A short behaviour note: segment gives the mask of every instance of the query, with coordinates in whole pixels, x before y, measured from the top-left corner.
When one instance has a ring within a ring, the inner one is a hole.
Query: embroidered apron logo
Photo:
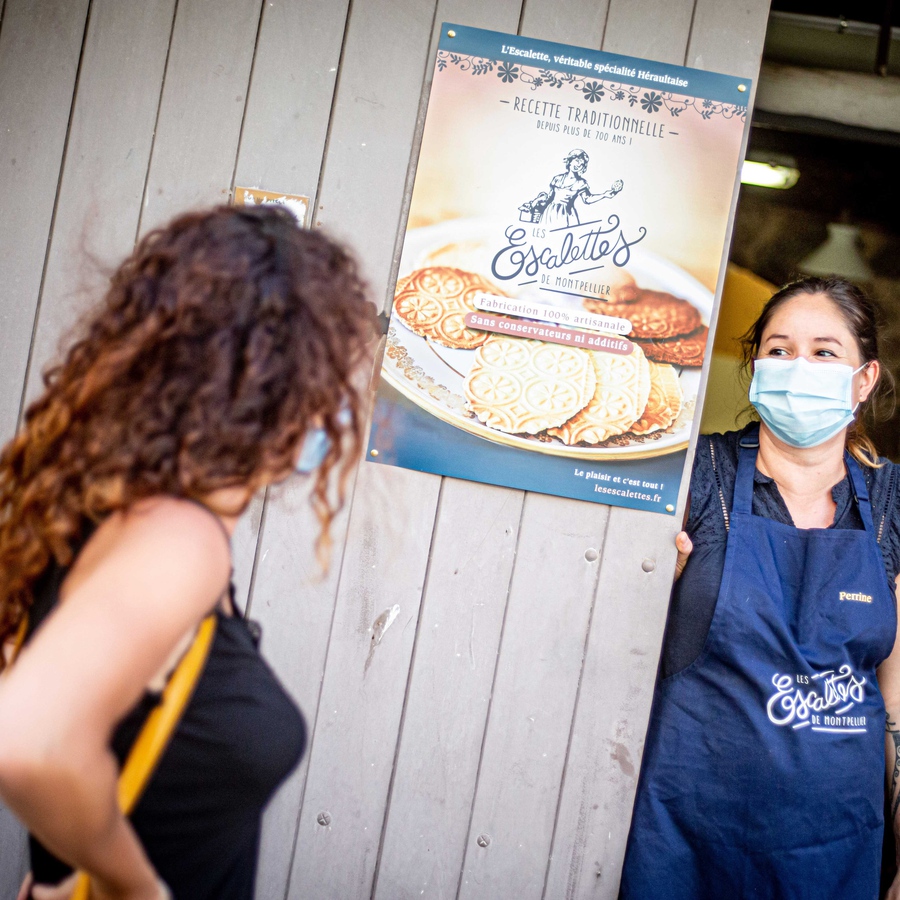
[[[853,706],[864,701],[866,678],[857,676],[849,665],[843,665],[838,672],[831,670],[813,675],[776,674],[771,678],[775,691],[768,700],[766,709],[769,721],[778,726],[790,725],[795,729],[811,726],[813,731],[853,733],[866,733],[866,717],[848,715]]]

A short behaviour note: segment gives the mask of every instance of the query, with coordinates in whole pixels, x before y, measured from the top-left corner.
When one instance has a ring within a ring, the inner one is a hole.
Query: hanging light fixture
[[[827,238],[823,243],[798,264],[798,269],[805,274],[823,276],[835,274],[853,281],[870,281],[874,274],[860,251],[860,236],[858,226],[845,223],[828,223],[827,228]]]

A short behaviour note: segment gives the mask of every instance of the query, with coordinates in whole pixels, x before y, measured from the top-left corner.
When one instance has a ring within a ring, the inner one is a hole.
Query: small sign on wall
[[[301,227],[308,227],[308,220],[310,204],[310,198],[306,196],[289,194],[279,192],[267,191],[255,188],[235,187],[233,205],[262,205],[271,204],[285,206],[295,215]]]

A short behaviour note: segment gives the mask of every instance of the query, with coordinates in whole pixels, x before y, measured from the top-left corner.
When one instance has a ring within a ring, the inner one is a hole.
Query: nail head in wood
[[[599,558],[599,553],[595,548],[590,548],[586,550],[584,555],[586,560],[590,563],[596,562]]]
[[[645,558],[642,562],[641,566],[643,571],[646,573],[651,573],[655,570],[656,566],[655,560],[647,558]]]

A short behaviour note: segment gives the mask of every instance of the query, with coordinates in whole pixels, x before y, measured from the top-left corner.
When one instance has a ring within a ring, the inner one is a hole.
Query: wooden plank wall
[[[233,542],[238,589],[264,628],[264,651],[309,718],[311,749],[266,813],[257,894],[261,898],[615,898],[659,650],[674,556],[675,519],[362,463],[334,529],[333,565],[323,577],[311,552],[315,525],[302,484],[288,484],[253,503]],[[235,183],[311,196],[315,222],[355,246],[379,306],[385,303],[399,254],[396,233],[404,222],[439,25],[448,21],[755,77],[769,8],[767,0],[176,0],[0,0],[0,248],[0,440],[12,435],[23,403],[39,390],[41,371],[102,281],[102,269],[127,253],[137,237],[186,207],[227,201]],[[0,898],[12,897],[25,865],[24,838],[8,813],[0,809]],[[400,613],[378,642],[372,639],[376,621],[396,605]]]

